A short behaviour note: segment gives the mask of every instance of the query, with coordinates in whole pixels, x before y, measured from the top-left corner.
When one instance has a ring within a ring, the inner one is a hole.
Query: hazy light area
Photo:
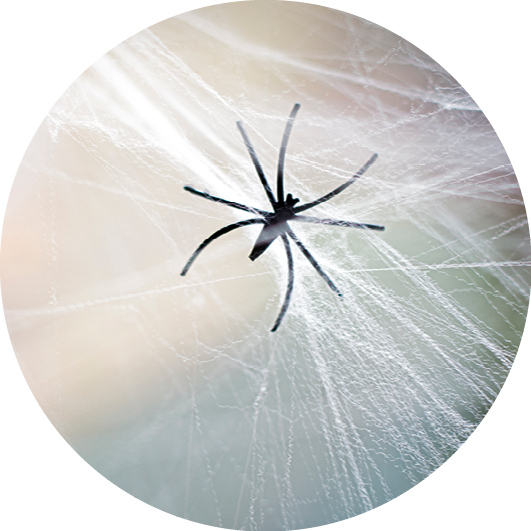
[[[29,146],[12,189],[2,237],[2,295],[11,338],[26,379],[50,420],[83,458],[115,484],[154,507],[191,520],[224,528],[273,530],[307,528],[355,516],[388,501],[420,482],[452,455],[481,421],[499,392],[518,349],[528,307],[531,267],[528,223],[518,183],[499,138],[473,100],[445,70],[406,41],[373,24],[344,13],[305,4],[240,2],[207,8],[162,22],[132,37],[100,59],[75,82],[50,112]],[[385,233],[299,223],[291,226],[344,293],[340,301],[295,247],[295,288],[287,318],[276,333],[269,332],[286,290],[287,266],[283,245],[278,241],[255,263],[247,258],[260,227],[240,228],[208,246],[185,278],[179,274],[194,249],[215,230],[251,216],[184,192],[185,184],[224,198],[268,210],[267,200],[235,123],[242,119],[270,182],[274,182],[279,145],[289,112],[297,101],[301,106],[287,152],[285,189],[306,203],[342,184],[376,152],[380,157],[365,175],[341,195],[311,211],[312,215],[385,225]]]

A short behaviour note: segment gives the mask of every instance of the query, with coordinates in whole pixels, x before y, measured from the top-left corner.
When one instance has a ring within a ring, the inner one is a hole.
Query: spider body
[[[284,203],[275,203],[273,206],[274,211],[267,213],[264,217],[264,226],[258,237],[249,257],[253,261],[263,254],[275,239],[285,233],[289,230],[289,225],[286,223],[296,217],[294,206],[300,200],[292,198],[291,194],[288,194]]]
[[[186,191],[215,202],[221,203],[236,209],[252,213],[257,217],[234,223],[220,229],[204,240],[194,252],[181,272],[182,276],[186,275],[194,261],[203,249],[213,241],[223,235],[240,227],[256,224],[264,225],[248,258],[254,261],[279,237],[283,240],[288,263],[288,284],[283,304],[271,331],[276,331],[281,323],[288,309],[294,282],[294,270],[290,239],[293,241],[317,272],[327,283],[330,288],[341,298],[342,294],[301,241],[295,234],[288,223],[292,221],[383,231],[384,226],[325,218],[318,218],[302,215],[300,213],[333,198],[344,190],[364,174],[377,158],[377,154],[373,154],[361,169],[342,185],[325,195],[311,202],[296,206],[300,201],[289,193],[284,197],[284,160],[291,129],[300,105],[295,104],[288,120],[280,149],[277,174],[277,197],[273,194],[253,147],[241,122],[236,122],[273,211],[267,211],[219,198],[197,190],[190,186],[183,187]]]

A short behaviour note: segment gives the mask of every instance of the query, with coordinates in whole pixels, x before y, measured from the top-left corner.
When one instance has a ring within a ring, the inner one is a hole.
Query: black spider
[[[295,104],[288,120],[284,133],[279,155],[277,178],[277,201],[268,183],[253,147],[241,122],[237,122],[238,127],[267,196],[273,208],[273,213],[249,206],[215,197],[207,193],[198,191],[190,186],[185,186],[184,190],[216,202],[254,214],[261,217],[244,220],[234,223],[222,228],[203,241],[194,252],[181,272],[182,276],[186,275],[192,264],[202,250],[213,241],[219,237],[237,228],[253,224],[260,224],[264,225],[249,256],[253,261],[264,253],[271,244],[277,237],[281,237],[286,251],[288,263],[288,282],[286,295],[279,314],[271,331],[276,331],[281,323],[287,311],[293,287],[294,275],[293,259],[289,241],[290,237],[319,274],[327,283],[330,288],[341,298],[342,294],[288,225],[288,221],[295,221],[364,229],[384,230],[384,226],[331,219],[325,219],[299,215],[299,213],[309,209],[334,197],[344,190],[364,174],[377,158],[377,154],[373,154],[357,173],[342,185],[317,200],[297,206],[299,199],[294,198],[289,193],[284,199],[283,175],[285,154],[291,130],[300,105]]]

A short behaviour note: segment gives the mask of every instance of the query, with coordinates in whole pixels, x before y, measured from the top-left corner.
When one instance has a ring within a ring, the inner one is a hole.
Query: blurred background
[[[485,117],[462,88],[442,68],[404,40],[356,17],[304,4],[282,4],[274,8],[246,3],[210,8],[171,19],[133,37],[102,58],[69,89],[43,123],[24,159],[10,197],[2,243],[2,291],[10,333],[19,361],[36,397],[58,430],[89,463],[124,490],[172,514],[217,526],[272,529],[318,526],[358,514],[397,496],[436,469],[459,447],[483,417],[502,386],[517,349],[527,309],[529,289],[529,243],[527,221],[519,188],[504,150]],[[286,189],[307,202],[344,182],[376,151],[381,156],[364,178],[314,214],[386,225],[385,234],[307,225],[293,227],[346,295],[341,304],[295,249],[295,292],[287,319],[276,334],[268,333],[280,306],[286,282],[286,258],[278,242],[254,264],[246,259],[259,228],[242,228],[207,248],[184,280],[179,273],[192,251],[211,232],[242,217],[235,211],[184,193],[184,184],[265,209],[267,202],[234,123],[242,118],[269,178],[273,179],[283,127],[294,102],[302,103],[287,154]]]

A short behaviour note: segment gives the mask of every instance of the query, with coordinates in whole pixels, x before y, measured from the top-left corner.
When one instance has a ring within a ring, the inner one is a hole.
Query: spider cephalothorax
[[[273,194],[253,147],[241,122],[237,124],[260,180],[272,207],[274,211],[270,212],[212,196],[205,192],[200,192],[189,186],[183,187],[187,191],[213,201],[260,216],[231,224],[217,231],[201,243],[192,255],[180,274],[185,275],[198,255],[206,246],[219,237],[237,228],[253,224],[263,224],[262,229],[249,256],[250,260],[255,260],[264,253],[277,237],[281,237],[286,251],[288,263],[288,283],[286,295],[282,307],[271,331],[275,331],[283,320],[288,308],[293,287],[294,275],[293,259],[289,239],[293,241],[332,290],[341,298],[342,294],[289,226],[288,221],[296,221],[355,228],[378,230],[384,230],[384,226],[323,218],[317,218],[298,214],[334,197],[344,190],[364,174],[377,158],[377,154],[373,154],[361,169],[347,181],[337,188],[317,200],[297,206],[299,199],[295,198],[289,193],[284,197],[284,163],[286,150],[292,126],[300,105],[295,104],[288,120],[280,149],[277,174],[277,198]]]

